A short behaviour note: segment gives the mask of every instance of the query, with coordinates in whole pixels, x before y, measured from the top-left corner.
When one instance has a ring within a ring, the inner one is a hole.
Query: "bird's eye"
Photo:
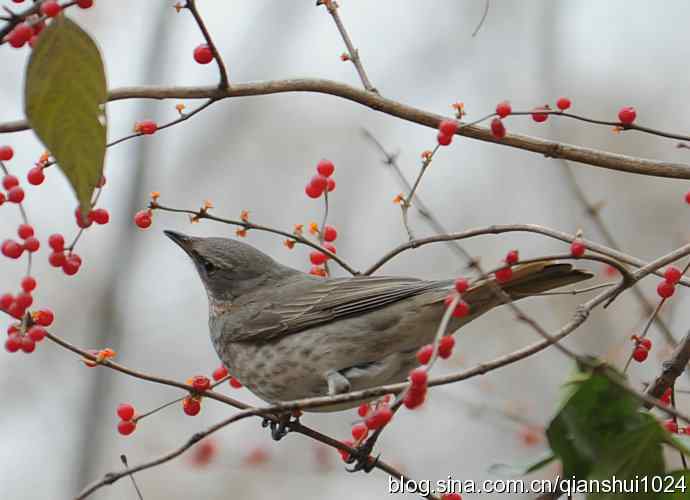
[[[205,260],[203,263],[204,268],[207,274],[208,273],[209,274],[215,271],[216,270],[216,266],[212,263],[209,261]]]

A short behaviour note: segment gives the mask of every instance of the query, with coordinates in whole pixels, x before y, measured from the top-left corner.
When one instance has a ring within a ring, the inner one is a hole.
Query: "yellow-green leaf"
[[[107,125],[105,111],[107,88],[104,67],[100,52],[92,38],[73,21],[62,15],[53,20],[40,35],[30,57],[26,72],[25,85],[25,112],[31,126],[69,180],[74,189],[83,213],[88,210],[93,192],[102,175],[105,154]]]

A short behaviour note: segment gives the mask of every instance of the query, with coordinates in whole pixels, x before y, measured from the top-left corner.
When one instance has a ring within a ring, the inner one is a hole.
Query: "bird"
[[[313,397],[341,394],[407,380],[410,371],[420,365],[415,354],[421,347],[433,341],[445,310],[444,301],[453,290],[454,280],[426,280],[410,277],[356,275],[343,278],[327,278],[314,276],[284,265],[249,244],[229,238],[190,236],[166,229],[165,234],[189,256],[199,274],[208,298],[210,338],[218,356],[233,376],[258,397],[271,404]],[[515,266],[511,279],[499,284],[513,301],[591,278],[592,274],[566,263],[542,261]],[[471,309],[466,317],[450,319],[449,334],[502,303],[492,286],[496,284],[494,277],[476,280],[461,296]],[[362,401],[349,401],[312,409],[315,411],[337,411],[357,406]]]

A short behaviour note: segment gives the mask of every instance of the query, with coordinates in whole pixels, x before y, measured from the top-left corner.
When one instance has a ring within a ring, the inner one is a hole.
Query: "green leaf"
[[[51,154],[73,187],[83,212],[88,211],[93,192],[102,175],[106,145],[106,131],[105,103],[107,99],[107,88],[104,67],[100,52],[93,39],[74,22],[62,15],[53,20],[41,34],[31,54],[26,72],[25,85],[25,111],[30,125]]]
[[[613,440],[627,429],[639,425],[640,417],[638,401],[603,374],[598,373],[588,374],[580,373],[565,386],[569,397],[563,404],[560,411],[547,428],[546,434],[553,452],[560,458],[564,468],[564,476],[569,477],[573,475],[580,479],[586,477],[594,464],[599,458],[604,444]],[[609,376],[620,378],[619,374],[611,370]]]
[[[607,444],[595,464],[589,478],[600,481],[613,478],[622,480],[629,490],[617,491],[608,493],[594,492],[587,496],[589,500],[621,500],[629,497],[634,492],[634,498],[645,499],[652,499],[661,498],[661,492],[654,491],[651,482],[655,476],[661,477],[664,475],[665,467],[662,451],[662,443],[666,438],[666,434],[653,415],[641,412],[638,426],[634,428],[629,428]],[[639,479],[645,476],[649,486],[645,489]],[[639,491],[633,489],[637,483]]]

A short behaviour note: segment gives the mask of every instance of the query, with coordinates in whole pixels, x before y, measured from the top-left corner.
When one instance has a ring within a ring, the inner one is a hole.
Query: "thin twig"
[[[237,84],[227,89],[220,89],[214,86],[197,86],[191,87],[159,86],[128,87],[116,89],[110,92],[109,101],[138,98],[167,99],[171,98],[184,99],[215,98],[222,99],[254,95],[265,95],[289,92],[310,92],[328,94],[349,100],[383,113],[435,129],[446,117],[418,109],[394,100],[385,98],[374,92],[364,91],[348,85],[323,79],[293,79]],[[508,134],[502,139],[496,139],[487,127],[462,125],[456,133],[462,136],[533,152],[552,158],[559,158],[617,171],[663,177],[690,179],[690,166],[686,164],[657,161],[618,154],[515,134]],[[28,130],[29,126],[25,119],[12,122],[0,123],[0,133]]]
[[[490,0],[485,0],[485,4],[483,13],[481,18],[478,24],[473,32],[471,36],[474,38],[478,33],[484,24],[488,14],[490,7]]]
[[[198,11],[196,4],[196,0],[187,0],[185,6],[192,14],[205,39],[207,44],[211,50],[218,67],[220,77],[219,88],[222,89],[227,89],[229,86],[229,81],[226,66],[201,16]]]

